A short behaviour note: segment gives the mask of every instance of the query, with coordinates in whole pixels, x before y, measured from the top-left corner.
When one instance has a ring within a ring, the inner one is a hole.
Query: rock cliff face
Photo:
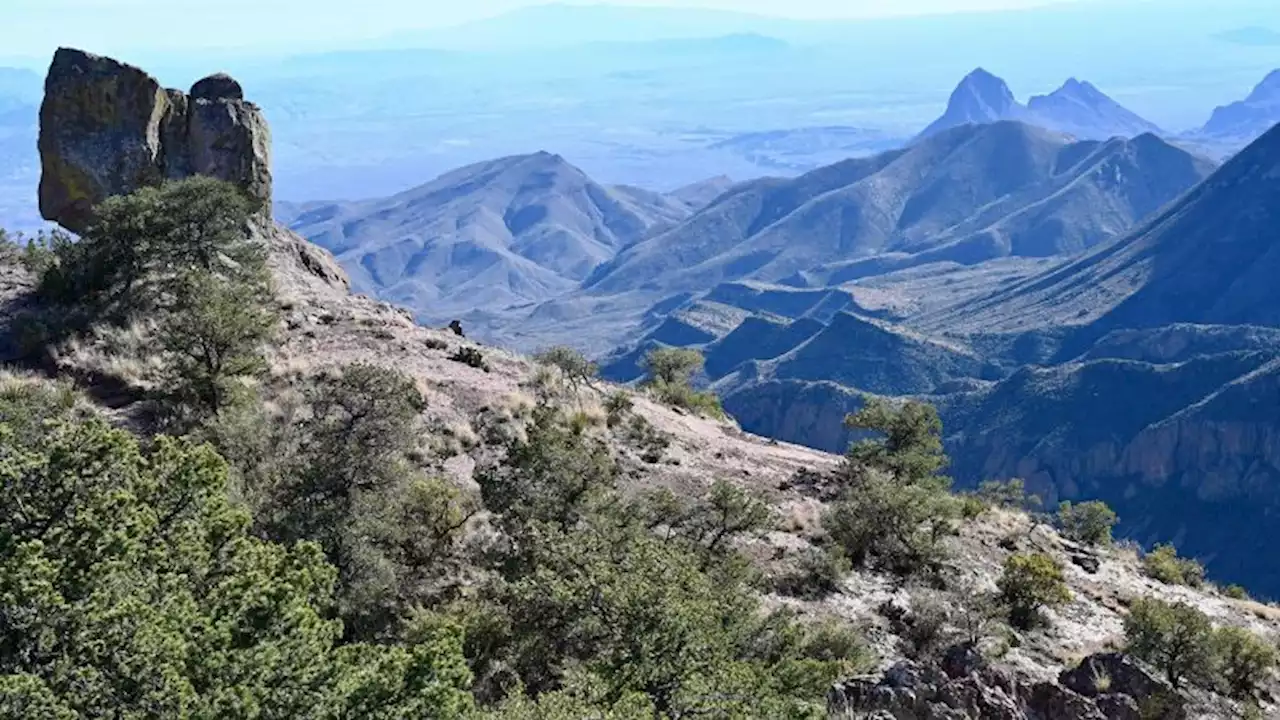
[[[244,100],[241,86],[226,75],[215,75],[197,82],[189,94],[163,88],[155,78],[138,68],[76,49],[58,49],[47,76],[40,120],[39,150],[43,161],[38,203],[43,217],[79,234],[91,224],[93,207],[105,198],[168,180],[203,174],[232,182],[269,208],[271,198],[270,131],[258,107]]]

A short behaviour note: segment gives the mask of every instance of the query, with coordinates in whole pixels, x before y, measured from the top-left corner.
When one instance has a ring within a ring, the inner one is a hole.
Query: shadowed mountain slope
[[[1280,290],[1274,280],[1280,272],[1280,130],[1278,125],[1241,152],[1196,188],[1134,232],[1078,260],[977,301],[949,309],[922,320],[919,325],[938,329],[1011,332],[1054,325],[1089,326],[1083,334],[1095,339],[1114,329],[1152,327],[1173,323],[1232,324],[1280,326]]]

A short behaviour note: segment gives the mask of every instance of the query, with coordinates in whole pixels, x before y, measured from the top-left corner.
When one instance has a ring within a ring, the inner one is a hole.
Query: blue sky
[[[448,26],[505,12],[524,6],[539,4],[541,0],[0,0],[0,52],[12,55],[44,55],[59,44],[98,48],[105,52],[186,47],[257,47],[286,44],[291,45],[331,46],[347,40],[377,37],[408,29]],[[1047,4],[1050,0],[600,0],[608,4],[711,8],[799,18],[865,17],[889,14],[919,14],[1013,8]]]

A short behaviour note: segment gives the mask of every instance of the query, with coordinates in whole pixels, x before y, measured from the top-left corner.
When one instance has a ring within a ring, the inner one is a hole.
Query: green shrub
[[[672,440],[671,436],[657,428],[644,417],[640,415],[633,415],[630,421],[623,426],[621,434],[623,441],[638,451],[642,460],[648,463],[655,464],[661,461]]]
[[[979,486],[975,494],[977,498],[990,507],[1014,509],[1029,509],[1038,508],[1041,504],[1040,497],[1026,493],[1024,480],[1017,478],[1004,481],[993,480],[983,481]]]
[[[904,484],[881,475],[868,475],[846,489],[839,500],[833,504],[823,517],[822,524],[825,531],[855,565],[873,564],[890,572],[905,575],[939,570],[946,555],[944,540],[956,533],[961,507],[960,502],[941,488],[927,484]]]
[[[945,648],[953,642],[954,636],[951,630],[951,604],[937,591],[918,590],[912,593],[910,611],[903,620],[903,626],[900,635],[904,653],[912,658],[923,661],[932,661],[937,659]]]
[[[964,494],[959,497],[961,504],[961,516],[965,521],[976,519],[982,515],[991,507],[973,495]]]
[[[606,414],[606,423],[609,428],[614,428],[621,425],[626,415],[631,412],[634,406],[634,401],[630,394],[622,390],[615,390],[607,395],[603,403]]]
[[[696,414],[717,418],[724,417],[724,412],[717,397],[713,393],[696,391],[692,385],[693,377],[703,366],[703,356],[698,351],[685,348],[655,348],[647,354],[641,364],[647,374],[641,385],[650,390],[660,403],[688,410]]]
[[[1224,627],[1215,631],[1213,641],[1215,664],[1219,677],[1219,684],[1222,690],[1238,698],[1252,698],[1260,684],[1266,680],[1277,663],[1277,652],[1275,647],[1248,630],[1236,627]]]
[[[1226,586],[1223,590],[1223,594],[1229,598],[1239,600],[1246,600],[1250,599],[1248,591],[1243,587],[1236,584]]]
[[[280,542],[312,541],[318,543],[338,572],[338,610],[349,638],[374,639],[399,636],[409,607],[427,602],[457,577],[462,526],[475,510],[462,494],[444,482],[422,475],[411,461],[421,430],[419,416],[426,405],[413,380],[396,371],[367,364],[355,364],[316,377],[305,393],[309,416],[296,423],[296,445],[281,475],[259,517],[264,533]]]
[[[1205,574],[1203,566],[1192,559],[1178,557],[1176,548],[1167,544],[1159,544],[1143,557],[1144,570],[1148,576],[1167,584],[1185,585],[1199,588],[1203,583]]]
[[[1130,653],[1150,663],[1162,672],[1173,686],[1180,687],[1185,680],[1206,683],[1212,679],[1214,654],[1214,633],[1209,618],[1201,611],[1185,603],[1170,604],[1154,598],[1140,598],[1132,604],[1124,623],[1125,635]]]
[[[866,394],[862,409],[846,417],[845,425],[852,429],[874,432],[877,436],[853,443],[846,454],[844,477],[850,482],[869,470],[877,470],[887,474],[903,483],[913,483],[934,478],[948,463],[941,441],[942,424],[934,406],[914,401],[898,402]]]
[[[264,284],[259,285],[256,298],[254,288],[215,275],[189,273],[180,286],[171,311],[163,316],[158,331],[161,346],[168,356],[162,398],[169,415],[188,428],[192,419],[206,420],[217,415],[243,395],[243,382],[264,372],[268,368],[262,350],[273,335],[278,318],[269,308]]]
[[[691,386],[684,384],[671,384],[659,382],[648,386],[658,401],[666,405],[684,409],[701,416],[715,418],[724,418],[725,414],[718,398],[714,393],[696,391]]]
[[[975,647],[995,631],[1003,608],[998,595],[971,585],[963,585],[954,591],[952,599],[954,622],[962,634],[962,640]]]
[[[1099,501],[1091,501],[1077,505],[1064,501],[1059,506],[1057,518],[1059,527],[1065,537],[1075,541],[1091,545],[1109,545],[1112,539],[1112,529],[1118,521],[1116,514],[1104,503]]]
[[[476,348],[464,346],[459,348],[447,359],[487,372],[491,371],[484,357],[482,351]]]
[[[582,387],[590,387],[598,375],[598,366],[589,360],[579,352],[566,346],[556,346],[535,354],[534,359],[537,363],[548,366],[558,368],[574,393],[579,392]]]
[[[846,425],[879,434],[852,444],[838,473],[843,492],[823,518],[823,527],[856,566],[872,563],[900,575],[939,571],[946,554],[944,540],[957,532],[957,522],[964,510],[964,503],[949,492],[950,480],[937,474],[948,462],[941,445],[941,425],[934,407],[911,401],[899,404],[867,395],[863,409],[847,418]]]
[[[1041,609],[1067,603],[1071,600],[1071,594],[1065,582],[1065,578],[1061,564],[1050,556],[1040,553],[1015,554],[1006,559],[1002,574],[997,583],[1000,593],[1000,601],[1008,608],[1010,624],[1022,629],[1029,629],[1042,621]]]
[[[651,384],[661,383],[668,385],[691,385],[693,375],[702,369],[704,362],[702,354],[694,349],[661,347],[649,351],[641,362],[641,368],[646,371],[646,383]]]
[[[340,643],[343,627],[329,616],[336,574],[313,543],[277,545],[249,535],[249,518],[226,499],[227,466],[210,447],[162,437],[144,451],[132,437],[97,420],[46,423],[39,434],[25,436],[0,423],[0,554],[0,616],[5,617],[0,711],[21,709],[15,717],[232,717],[250,708],[260,717],[462,717],[472,708],[460,633],[444,627],[395,646]]]
[[[233,281],[255,282],[266,258],[266,247],[248,236],[247,221],[257,206],[234,185],[202,176],[140,189],[128,195],[109,198],[95,207],[95,221],[80,239],[74,242],[64,235],[52,234],[34,250],[33,263],[41,269],[39,292],[46,301],[77,306],[87,318],[117,321],[163,309],[178,296],[189,272],[218,275]]]
[[[1248,630],[1236,627],[1225,627],[1214,629],[1208,616],[1193,606],[1183,603],[1169,603],[1153,598],[1141,598],[1133,604],[1125,621],[1125,631],[1129,652],[1151,663],[1163,672],[1170,683],[1177,687],[1187,682],[1215,688],[1241,699],[1252,698],[1277,664],[1277,648]]]
[[[774,589],[781,594],[811,600],[819,600],[840,592],[842,579],[852,569],[849,561],[838,549],[809,547],[800,553],[793,568],[783,573],[773,581]]]
[[[615,485],[619,470],[607,446],[591,433],[576,431],[557,407],[537,406],[524,436],[511,439],[504,457],[484,466],[475,474],[498,536],[484,557],[491,576],[468,603],[473,620],[467,622],[468,656],[480,684],[476,691],[480,698],[500,698],[504,688],[518,684],[527,694],[567,701],[570,696],[602,718],[641,694],[648,703],[650,717],[679,717],[697,711],[725,717],[821,717],[825,688],[845,671],[848,658],[831,658],[851,644],[830,638],[806,644],[804,625],[792,617],[763,616],[737,544],[771,525],[771,519],[764,504],[730,483],[716,483],[704,497],[690,502],[663,491],[625,501]]]

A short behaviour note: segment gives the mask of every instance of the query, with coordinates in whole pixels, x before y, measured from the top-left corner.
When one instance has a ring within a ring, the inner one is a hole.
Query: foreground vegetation
[[[679,499],[664,493],[625,498],[618,490],[618,463],[606,441],[555,396],[541,397],[523,432],[510,437],[499,458],[476,471],[481,493],[473,498],[429,474],[418,458],[423,400],[412,380],[394,371],[362,364],[334,369],[309,380],[299,405],[286,418],[270,411],[258,391],[276,315],[261,249],[242,230],[251,209],[229,187],[197,179],[110,200],[94,228],[76,243],[61,237],[29,246],[23,258],[38,275],[45,343],[105,325],[143,325],[164,355],[165,379],[147,398],[160,435],[139,439],[86,411],[68,390],[32,380],[7,380],[0,412],[0,475],[4,483],[0,541],[0,717],[172,716],[177,717],[580,717],[607,712],[612,717],[821,717],[828,684],[868,661],[865,645],[850,627],[767,610],[758,602],[760,576],[737,550],[740,539],[768,528],[772,518],[763,504],[728,483],[715,484],[704,499]],[[554,356],[575,385],[589,381],[572,356]],[[677,367],[664,386],[669,393],[685,378]]]
[[[820,718],[831,682],[867,668],[875,659],[859,632],[843,622],[766,608],[760,596],[769,590],[813,600],[838,592],[853,567],[885,572],[917,587],[911,620],[900,630],[906,655],[933,659],[956,642],[975,648],[1011,627],[1026,632],[1052,622],[1052,610],[1072,601],[1061,562],[1040,552],[1009,555],[994,589],[969,588],[953,576],[952,540],[963,523],[996,507],[1020,511],[1039,507],[1020,482],[986,483],[972,496],[952,494],[937,412],[926,404],[870,398],[847,421],[862,436],[830,479],[821,527],[789,572],[765,574],[742,550],[781,521],[763,501],[728,480],[709,482],[702,497],[679,497],[666,490],[624,493],[616,438],[656,464],[670,441],[638,413],[629,391],[599,389],[594,365],[572,350],[556,347],[538,355],[533,408],[474,474],[479,492],[465,492],[433,474],[421,421],[425,401],[411,377],[364,363],[326,369],[304,379],[287,408],[272,395],[267,358],[279,321],[263,248],[244,229],[254,208],[229,186],[198,178],[109,200],[82,240],[47,235],[21,249],[0,244],[37,274],[42,313],[30,320],[29,335],[46,347],[106,327],[133,327],[162,360],[156,382],[148,386],[146,424],[135,434],[110,424],[66,385],[10,375],[0,387],[0,717],[368,718]],[[1125,623],[1128,647],[1178,684],[1193,683],[1250,698],[1277,660],[1271,647],[1245,630],[1215,627],[1194,609],[1140,600]],[[642,393],[690,413],[722,415],[714,395],[692,389],[701,356],[669,347],[648,354]],[[1107,546],[1117,517],[1104,504],[1062,504],[1053,519],[1065,536],[1085,546]],[[1204,570],[1166,547],[1148,554],[1146,572],[1166,583],[1199,584]],[[593,423],[583,397],[601,397],[602,419]],[[486,369],[481,354],[453,358]]]

